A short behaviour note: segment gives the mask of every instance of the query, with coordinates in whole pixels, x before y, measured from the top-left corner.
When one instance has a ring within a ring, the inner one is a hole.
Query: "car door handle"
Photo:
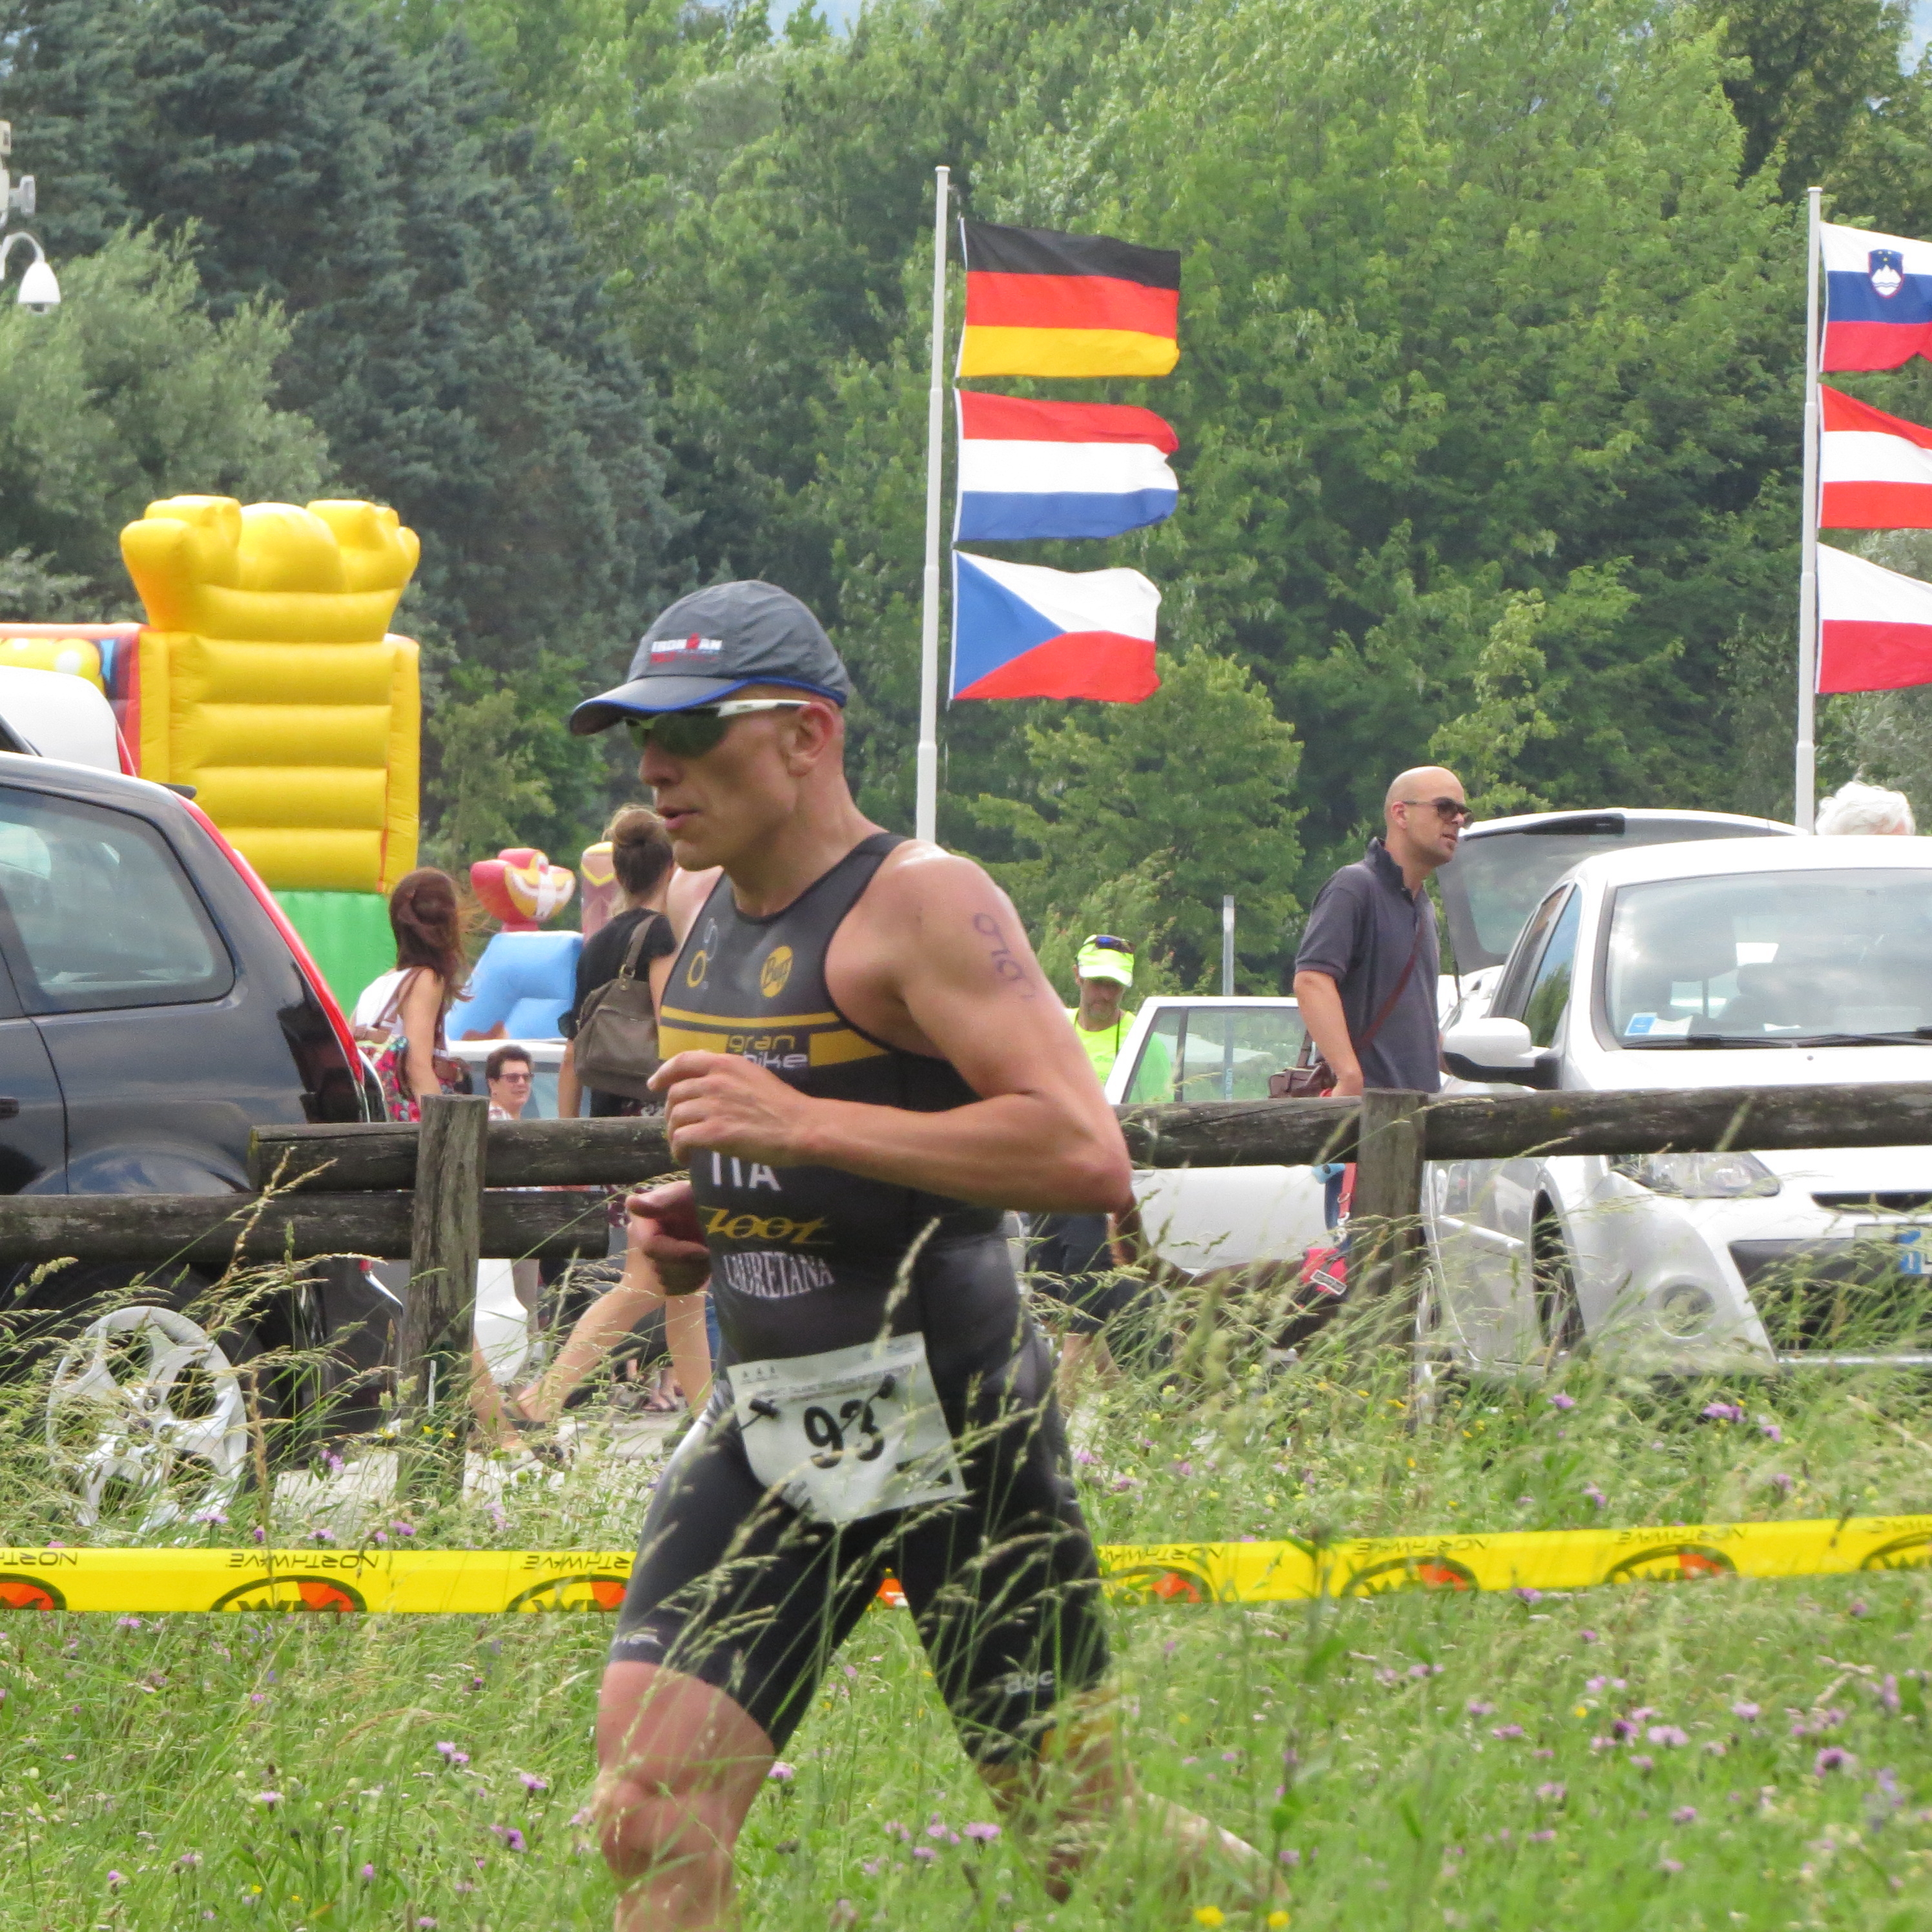
[[[11,1119],[17,1117],[20,1112],[20,1104],[16,1097],[0,1096],[0,1120]]]

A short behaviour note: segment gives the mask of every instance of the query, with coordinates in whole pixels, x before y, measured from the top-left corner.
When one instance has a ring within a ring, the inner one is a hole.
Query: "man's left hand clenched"
[[[667,1129],[673,1155],[682,1162],[700,1148],[772,1166],[801,1162],[800,1140],[813,1103],[770,1071],[740,1056],[691,1050],[676,1054],[659,1068],[650,1084],[667,1098]]]

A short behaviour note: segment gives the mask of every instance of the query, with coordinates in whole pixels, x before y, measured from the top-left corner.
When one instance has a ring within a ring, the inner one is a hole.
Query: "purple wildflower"
[[[506,1850],[513,1853],[520,1854],[525,1852],[527,1848],[524,1834],[518,1827],[512,1826],[492,1826],[490,1828],[502,1842]]]
[[[1526,1736],[1524,1727],[1520,1724],[1511,1724],[1492,1728],[1492,1735],[1498,1740],[1508,1741],[1520,1739]]]
[[[1748,1700],[1738,1700],[1730,1706],[1732,1714],[1743,1722],[1755,1723],[1761,1714],[1761,1708],[1757,1703]]]
[[[1774,1443],[1781,1443],[1784,1438],[1780,1426],[1772,1419],[1760,1417],[1757,1421],[1761,1436]]]
[[[263,1544],[266,1540],[266,1532],[259,1524],[254,1526],[251,1530],[252,1540],[257,1544]]]
[[[868,1859],[860,1861],[860,1869],[867,1876],[876,1876],[888,1862],[883,1857]]]
[[[1814,1769],[1816,1774],[1822,1775],[1835,1770],[1851,1768],[1856,1761],[1852,1754],[1838,1746],[1827,1746],[1820,1750],[1814,1758]]]
[[[1526,1604],[1533,1604],[1541,1600],[1543,1592],[1532,1587],[1519,1586],[1514,1590],[1514,1594],[1519,1600]]]
[[[118,1617],[116,1621],[116,1628],[132,1630],[140,1630],[142,1627],[142,1621],[138,1616],[129,1615]]]
[[[273,1810],[284,1802],[284,1795],[278,1791],[265,1790],[255,1795],[251,1802],[268,1810]]]
[[[1900,1711],[1901,1703],[1896,1675],[1888,1673],[1882,1679],[1877,1692],[1881,1705],[1889,1714],[1896,1714]]]
[[[1654,1725],[1647,1730],[1646,1736],[1648,1742],[1669,1748],[1682,1748],[1690,1742],[1688,1733],[1676,1725]]]
[[[1722,1741],[1715,1739],[1707,1741],[1703,1748],[1705,1754],[1714,1757],[1721,1758],[1727,1754],[1727,1747]]]
[[[360,1868],[358,1875],[362,1882],[366,1883],[373,1882],[376,1876],[376,1867],[371,1863],[365,1863]]]
[[[1688,1826],[1696,1822],[1699,1814],[1695,1807],[1686,1804],[1674,1810],[1671,1814],[1672,1822],[1680,1826]]]
[[[191,1850],[183,1854],[174,1862],[172,1869],[178,1872],[184,1872],[196,1869],[202,1862],[201,1855],[197,1852]]]
[[[1180,1459],[1176,1461],[1174,1466],[1176,1474],[1184,1478],[1191,1478],[1195,1472],[1190,1460]]]
[[[767,1780],[782,1784],[788,1784],[794,1779],[796,1774],[796,1767],[783,1761],[775,1761],[766,1773]]]
[[[1564,1392],[1559,1391],[1548,1396],[1549,1405],[1560,1411],[1567,1411],[1576,1406],[1574,1398]]]
[[[1589,1748],[1594,1753],[1613,1748],[1618,1740],[1606,1736],[1598,1735],[1592,1737],[1589,1743]]]
[[[1660,1858],[1658,1869],[1664,1873],[1672,1874],[1680,1873],[1684,1869],[1682,1862],[1666,1856]]]
[[[534,1795],[546,1791],[549,1788],[548,1779],[526,1771],[520,1771],[518,1774],[518,1780],[527,1792]]]
[[[1099,1464],[1100,1458],[1092,1451],[1084,1448],[1079,1448],[1074,1450],[1072,1459],[1076,1464],[1082,1466],[1094,1466]]]
[[[1611,1732],[1612,1737],[1620,1742],[1627,1742],[1636,1737],[1638,1727],[1635,1723],[1626,1719],[1619,1718],[1612,1720]]]
[[[964,1834],[967,1838],[982,1843],[989,1843],[1000,1836],[1001,1827],[996,1822],[968,1822],[964,1828]]]
[[[1466,1706],[1466,1714],[1473,1718],[1479,1718],[1491,1714],[1495,1708],[1491,1703],[1472,1699]]]
[[[568,1823],[572,1827],[579,1828],[589,1826],[594,1822],[594,1813],[590,1807],[580,1808],[572,1814]]]
[[[1606,1507],[1608,1499],[1606,1493],[1594,1482],[1584,1486],[1583,1494],[1599,1511]]]
[[[938,1852],[928,1846],[920,1846],[914,1847],[911,1855],[914,1859],[923,1863],[930,1863],[936,1861],[938,1856]]]
[[[1714,1401],[1706,1405],[1701,1412],[1702,1418],[1730,1423],[1742,1423],[1745,1418],[1745,1412],[1741,1406],[1730,1402]]]
[[[1592,1629],[1585,1628],[1578,1632],[1580,1641],[1586,1644],[1594,1644],[1599,1641],[1598,1634]]]
[[[1299,1850],[1293,1848],[1282,1850],[1280,1855],[1280,1862],[1285,1867],[1293,1867],[1299,1865],[1302,1861],[1302,1854]]]
[[[392,1521],[389,1527],[393,1532],[400,1537],[412,1538],[417,1534],[414,1526],[406,1521],[397,1520]]]
[[[446,1741],[436,1743],[435,1748],[452,1768],[460,1768],[470,1763],[470,1754],[458,1748],[453,1742]]]
[[[886,1822],[883,1828],[886,1835],[895,1838],[903,1842],[909,1841],[910,1835],[908,1828],[898,1820]]]
[[[1555,1830],[1547,1828],[1531,1832],[1528,1835],[1528,1841],[1532,1843],[1546,1844],[1552,1842],[1556,1840],[1557,1834]]]
[[[1535,1796],[1540,1800],[1553,1804],[1562,1804],[1567,1796],[1566,1786],[1562,1782],[1552,1781],[1541,1784],[1537,1789]]]
[[[1768,1477],[1767,1480],[1771,1486],[1777,1489],[1782,1496],[1788,1496],[1794,1486],[1794,1479],[1788,1474],[1780,1472],[1774,1472]]]
[[[1862,1618],[1870,1615],[1869,1606],[1862,1599],[1856,1599],[1848,1606],[1848,1614],[1855,1618]]]
[[[1654,1768],[1654,1760],[1647,1754],[1636,1754],[1632,1756],[1630,1761],[1633,1766],[1641,1772],[1648,1772]]]
[[[312,1531],[311,1534],[314,1540],[319,1544],[334,1544],[335,1539],[333,1532],[325,1527],[317,1527]]]

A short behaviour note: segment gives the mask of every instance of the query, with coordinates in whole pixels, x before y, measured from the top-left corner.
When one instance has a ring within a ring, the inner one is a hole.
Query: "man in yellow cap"
[[[1109,1217],[1102,1214],[1035,1214],[1030,1228],[1029,1267],[1039,1293],[1054,1304],[1066,1324],[1058,1375],[1062,1406],[1070,1407],[1090,1352],[1102,1372],[1113,1366],[1106,1330],[1120,1335],[1126,1318],[1138,1317],[1135,1329],[1151,1330],[1156,1296],[1146,1282],[1124,1275],[1115,1268],[1111,1248]],[[1080,1004],[1066,1010],[1103,1087],[1136,1017],[1123,1003],[1132,984],[1135,958],[1128,941],[1109,934],[1096,934],[1082,940],[1075,961]],[[1167,1042],[1153,1038],[1145,1050],[1163,1064],[1136,1084],[1146,1091],[1166,1095],[1168,1084]],[[1134,1338],[1150,1352],[1161,1347],[1160,1339],[1142,1334]]]

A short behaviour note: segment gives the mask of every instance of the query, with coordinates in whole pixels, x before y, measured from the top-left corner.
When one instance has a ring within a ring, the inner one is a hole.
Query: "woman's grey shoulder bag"
[[[656,1012],[648,980],[638,975],[640,956],[655,922],[649,918],[639,922],[617,975],[586,996],[575,1036],[574,1070],[582,1087],[648,1102],[660,1100],[650,1088],[649,1080],[661,1064]]]

